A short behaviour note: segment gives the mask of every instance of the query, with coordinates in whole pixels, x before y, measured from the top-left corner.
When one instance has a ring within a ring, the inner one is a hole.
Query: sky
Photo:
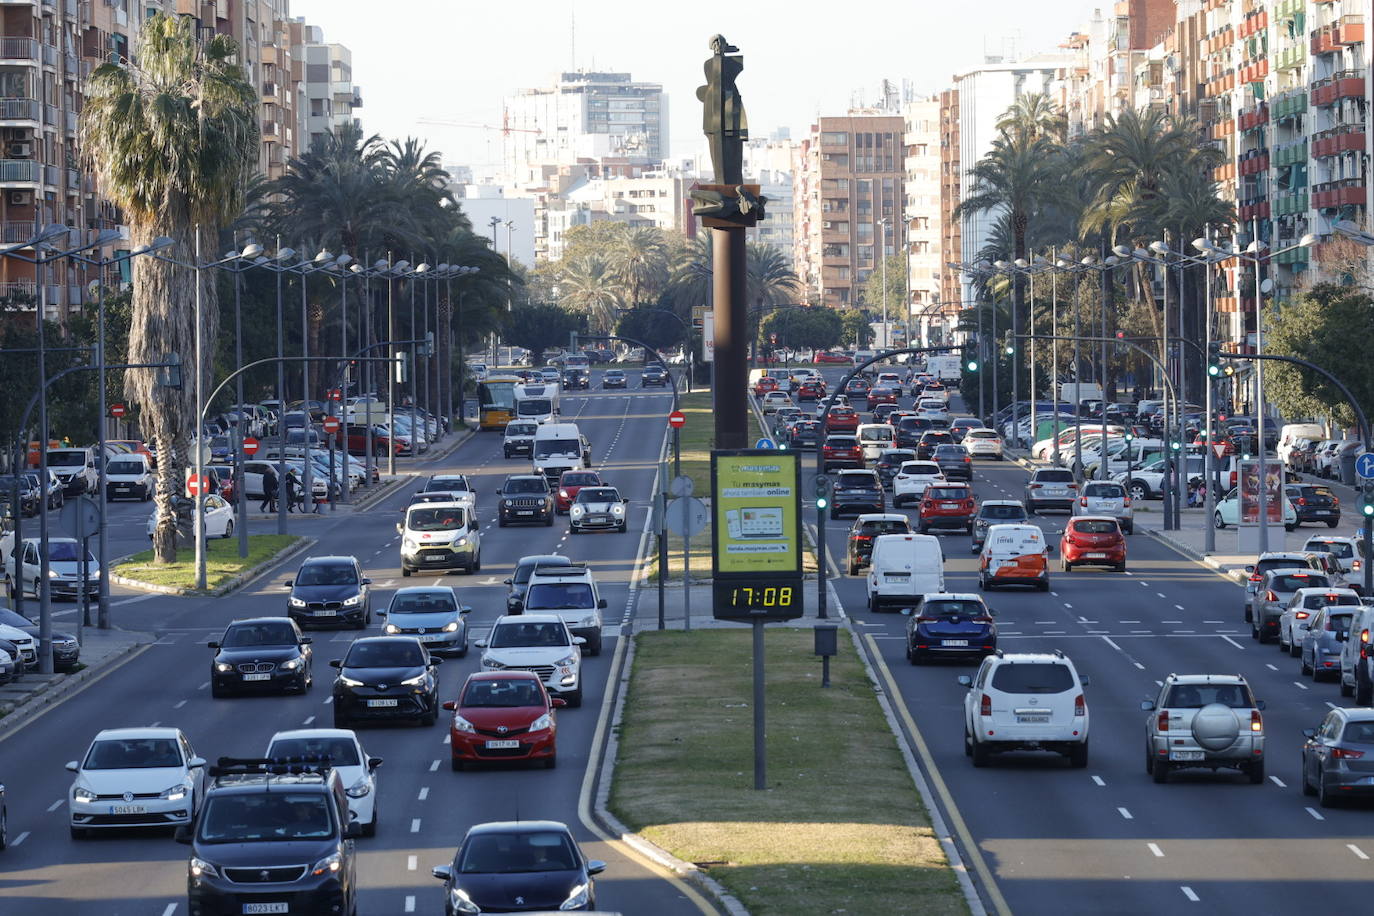
[[[745,68],[739,80],[753,137],[764,137],[781,126],[800,138],[818,114],[843,114],[853,98],[875,100],[881,80],[908,81],[916,93],[929,94],[950,86],[952,74],[978,66],[985,55],[1015,48],[1020,57],[1054,49],[1098,8],[1110,11],[1111,0],[873,0],[851,5],[844,0],[690,0],[681,4],[650,4],[635,0],[316,0],[291,0],[290,13],[322,28],[326,39],[351,48],[355,81],[365,102],[358,115],[366,131],[387,137],[418,136],[443,153],[444,164],[478,164],[500,160],[502,139],[498,131],[422,124],[424,118],[500,126],[503,98],[520,88],[550,85],[559,71],[575,69],[629,71],[636,80],[662,83],[669,97],[671,153],[676,159],[702,150],[701,107],[695,96],[711,36],[719,31],[744,54]]]

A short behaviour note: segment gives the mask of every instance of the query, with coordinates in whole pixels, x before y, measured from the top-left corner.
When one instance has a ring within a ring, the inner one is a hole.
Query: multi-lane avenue
[[[354,637],[380,633],[377,616],[369,631],[315,631],[316,684],[308,695],[211,699],[208,682],[211,653],[205,646],[233,618],[285,612],[285,581],[305,555],[356,555],[374,582],[373,608],[384,607],[395,587],[439,581],[455,587],[470,613],[471,639],[478,640],[504,610],[506,589],[502,582],[522,555],[559,552],[590,565],[609,604],[605,614],[607,652],[584,661],[584,706],[560,711],[557,769],[495,768],[455,773],[448,766],[446,716],[431,728],[402,725],[359,729],[365,751],[385,760],[379,771],[379,828],[376,836],[358,840],[361,914],[440,913],[444,898],[429,869],[447,863],[469,825],[492,820],[546,818],[567,822],[590,856],[610,863],[598,882],[598,907],[632,913],[688,914],[702,912],[685,888],[627,856],[619,844],[602,841],[586,822],[589,760],[622,625],[635,608],[632,581],[672,395],[635,389],[626,392],[593,390],[563,398],[563,419],[577,422],[592,444],[594,466],[632,500],[629,533],[568,537],[565,517],[551,527],[497,527],[494,494],[507,473],[528,473],[527,459],[503,459],[499,435],[478,432],[440,461],[421,461],[414,482],[364,512],[293,522],[293,529],[319,540],[310,550],[226,599],[148,597],[117,589],[111,603],[118,626],[158,633],[160,641],[47,713],[0,735],[0,779],[8,790],[10,848],[0,855],[0,910],[8,916],[51,913],[97,916],[172,916],[186,913],[187,850],[164,832],[145,834],[130,831],[78,841],[69,838],[65,806],[71,779],[63,764],[83,755],[92,737],[102,728],[158,724],[182,728],[201,757],[261,755],[274,731],[332,724],[327,660],[341,657]],[[401,577],[395,522],[425,474],[459,470],[473,477],[482,529],[482,570],[474,575]],[[142,548],[147,506],[118,507],[112,514],[115,554]],[[451,699],[479,662],[476,648],[464,659],[448,659],[439,670],[442,699]],[[58,605],[60,622],[71,622],[71,607]],[[252,524],[272,531],[272,520]]]

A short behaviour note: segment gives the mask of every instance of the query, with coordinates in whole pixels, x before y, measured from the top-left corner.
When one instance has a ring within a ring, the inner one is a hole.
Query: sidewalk
[[[0,687],[0,726],[10,728],[45,708],[111,668],[137,651],[155,642],[157,638],[154,634],[118,629],[101,630],[90,626],[83,629],[80,660],[84,667],[73,673],[46,675],[28,673],[18,680]]]

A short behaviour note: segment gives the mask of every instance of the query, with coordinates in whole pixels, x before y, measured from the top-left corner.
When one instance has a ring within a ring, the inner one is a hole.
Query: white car
[[[1279,650],[1295,657],[1301,654],[1303,640],[1311,620],[1321,608],[1332,605],[1344,605],[1348,610],[1361,605],[1360,596],[1349,588],[1332,587],[1328,588],[1300,588],[1289,598],[1279,618],[1279,631],[1278,640]]]
[[[106,497],[109,502],[119,498],[130,498],[147,501],[152,498],[156,490],[156,480],[145,455],[137,454],[125,454],[111,457],[106,464]]]
[[[910,461],[902,464],[892,482],[893,506],[901,506],[907,503],[919,501],[928,486],[946,483],[946,479],[938,464],[932,461]]]
[[[477,522],[466,505],[450,502],[414,503],[407,508],[404,522],[396,525],[397,534],[401,535],[400,554],[402,575],[407,577],[420,570],[447,570],[457,568],[470,575],[481,569],[481,533]]]
[[[569,533],[576,534],[593,530],[610,530],[624,533],[627,529],[628,500],[622,497],[615,487],[591,486],[580,488],[569,507]]]
[[[1348,577],[1353,573],[1359,573],[1362,568],[1362,561],[1358,545],[1358,538],[1341,536],[1318,535],[1309,538],[1302,548],[1303,551],[1328,553],[1336,558],[1342,571]]]
[[[62,538],[50,537],[49,542],[49,592],[52,597],[75,600],[79,597],[82,566],[80,561],[81,551],[75,538]],[[18,589],[17,583],[21,583],[26,595],[38,596],[41,569],[38,538],[25,538],[21,546],[5,558],[5,581],[7,594],[13,599]],[[89,599],[94,600],[99,596],[99,565],[90,550],[85,550],[86,591]]]
[[[1083,690],[1089,683],[1088,677],[1079,675],[1072,661],[1062,653],[1005,653],[1000,650],[985,658],[975,676],[960,676],[957,681],[968,689],[964,699],[964,747],[975,768],[988,765],[991,753],[1015,750],[1052,750],[1067,756],[1075,769],[1085,767],[1088,761],[1089,715]]]
[[[820,418],[825,412],[828,407],[833,404],[836,407],[846,407],[851,406],[848,396],[843,394],[835,394],[816,400],[815,417]]]
[[[762,410],[765,415],[773,412],[782,407],[794,406],[791,397],[787,392],[781,391],[769,391],[764,394],[762,398],[761,405]]]
[[[1238,489],[1233,489],[1217,502],[1212,523],[1218,529],[1222,529],[1239,524],[1240,503]],[[1282,509],[1282,522],[1286,531],[1293,531],[1297,525],[1297,518],[1296,511],[1289,500],[1281,497]]]
[[[962,443],[970,457],[991,457],[1001,461],[1004,457],[1004,444],[1002,439],[995,430],[986,428],[969,429],[965,435]]]
[[[20,628],[0,623],[0,638],[13,643],[20,653],[21,659],[13,659],[17,667],[35,668],[37,664],[37,640],[28,632]]]
[[[91,830],[137,827],[173,827],[192,823],[204,791],[206,761],[193,753],[190,743],[180,729],[168,727],[106,729],[97,734],[83,758],[66,763],[66,769],[76,774],[68,794],[69,824],[72,838],[84,838]]]
[[[933,418],[947,417],[949,413],[948,403],[944,398],[923,397],[916,403],[917,416],[929,416]]]
[[[580,677],[581,647],[586,640],[572,635],[563,619],[555,614],[523,613],[515,616],[502,616],[496,620],[488,637],[476,641],[477,647],[483,649],[480,664],[483,671],[515,669],[532,671],[539,675],[550,695],[563,698],[571,708],[581,706],[583,692]]]
[[[424,488],[424,492],[434,492],[439,491],[448,493],[452,495],[452,501],[460,505],[464,505],[476,518],[476,498],[477,494],[466,474],[444,474],[430,477]]]
[[[219,495],[210,494],[204,497],[204,526],[206,538],[229,538],[234,533],[236,513],[233,506]],[[155,510],[149,515],[146,527],[146,534],[151,540],[160,514]]]
[[[339,776],[346,791],[351,818],[358,822],[365,836],[375,836],[377,825],[377,784],[375,771],[383,763],[382,758],[368,756],[354,731],[349,729],[312,728],[276,732],[270,740],[264,756],[268,758],[328,757],[331,767]]]

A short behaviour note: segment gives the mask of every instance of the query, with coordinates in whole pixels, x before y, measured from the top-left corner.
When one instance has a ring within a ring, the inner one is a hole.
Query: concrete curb
[[[145,592],[181,596],[197,596],[220,597],[250,583],[263,574],[271,567],[286,559],[311,547],[318,542],[317,538],[298,536],[298,540],[265,560],[213,589],[205,591],[148,583],[111,573],[109,577],[111,584],[117,584]]]
[[[7,737],[14,729],[91,681],[113,670],[154,644],[158,638],[152,634],[130,631],[123,631],[135,636],[135,640],[104,658],[99,662],[67,675],[31,696],[8,711],[0,720],[0,739]]]
[[[1214,570],[1219,575],[1238,584],[1245,584],[1247,577],[1245,573],[1238,569],[1228,568],[1213,558],[1162,531],[1149,528],[1139,529],[1179,553]]]

